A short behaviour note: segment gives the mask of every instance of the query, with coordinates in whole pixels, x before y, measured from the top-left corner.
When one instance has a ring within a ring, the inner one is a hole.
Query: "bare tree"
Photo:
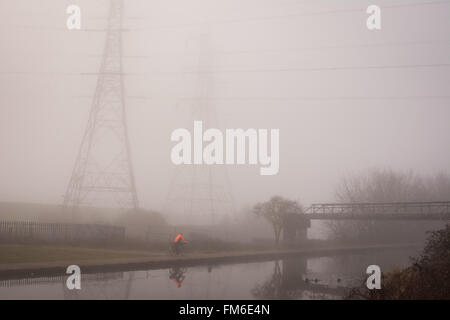
[[[354,203],[369,202],[373,203],[384,202],[441,201],[450,201],[450,176],[442,173],[432,177],[424,177],[417,175],[412,172],[397,172],[390,169],[375,169],[363,174],[343,178],[336,189],[336,195],[337,201],[344,203]],[[409,224],[407,228],[402,228],[406,222],[391,222],[369,221],[331,221],[326,224],[333,238],[341,240],[349,240],[349,238],[371,240],[379,240],[382,233],[385,240],[402,237],[402,232],[413,234],[414,230],[423,236],[422,227],[430,227],[431,223],[424,223],[420,225],[414,225]]]
[[[303,211],[301,206],[295,201],[290,200],[283,198],[279,196],[274,196],[268,201],[263,203],[259,203],[254,206],[253,210],[256,215],[264,217],[272,226],[274,232],[275,242],[278,247],[279,243],[280,237],[283,229],[284,221],[285,217],[289,214],[296,213],[302,213]]]

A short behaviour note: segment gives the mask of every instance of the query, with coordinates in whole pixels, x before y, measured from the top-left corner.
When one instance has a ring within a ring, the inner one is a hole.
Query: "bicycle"
[[[172,255],[176,256],[183,255],[184,250],[185,242],[181,242],[175,243],[176,242],[171,242],[169,246],[169,253]]]

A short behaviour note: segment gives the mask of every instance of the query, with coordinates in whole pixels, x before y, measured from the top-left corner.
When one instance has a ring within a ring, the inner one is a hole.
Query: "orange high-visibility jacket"
[[[182,242],[186,242],[184,238],[181,234],[178,234],[174,241],[176,243],[182,241]]]
[[[177,287],[181,287],[182,283],[182,281],[180,282],[175,278],[174,277],[173,281],[176,285]]]

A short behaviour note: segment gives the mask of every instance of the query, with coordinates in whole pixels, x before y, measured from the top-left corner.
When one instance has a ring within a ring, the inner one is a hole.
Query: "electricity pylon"
[[[88,122],[64,200],[64,207],[75,213],[79,207],[100,207],[126,209],[138,209],[138,201],[131,159],[127,127],[125,101],[125,93],[122,62],[122,24],[123,0],[111,0],[104,51],[95,93]]]
[[[181,164],[175,170],[175,174],[169,192],[164,210],[171,223],[175,224],[206,225],[214,225],[234,218],[234,204],[227,172],[224,165],[195,165],[185,165]],[[190,122],[187,126],[192,127],[194,121],[202,121],[204,130],[208,128],[218,128],[217,113],[211,101],[213,86],[213,80],[211,76],[212,58],[209,34],[205,34],[200,36],[200,52],[198,66],[198,78],[196,95],[192,100],[192,105],[190,111]]]

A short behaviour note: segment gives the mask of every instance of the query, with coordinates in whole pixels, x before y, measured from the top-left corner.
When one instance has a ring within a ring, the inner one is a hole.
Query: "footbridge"
[[[308,219],[315,220],[450,220],[450,202],[391,202],[389,203],[339,203],[313,204],[306,210],[305,214]]]
[[[287,244],[296,242],[307,238],[307,230],[311,225],[311,220],[365,220],[376,221],[380,220],[407,221],[443,221],[450,220],[450,201],[439,201],[437,202],[397,202],[375,203],[329,203],[313,204],[302,213],[292,213],[287,215],[284,220],[283,239]]]

